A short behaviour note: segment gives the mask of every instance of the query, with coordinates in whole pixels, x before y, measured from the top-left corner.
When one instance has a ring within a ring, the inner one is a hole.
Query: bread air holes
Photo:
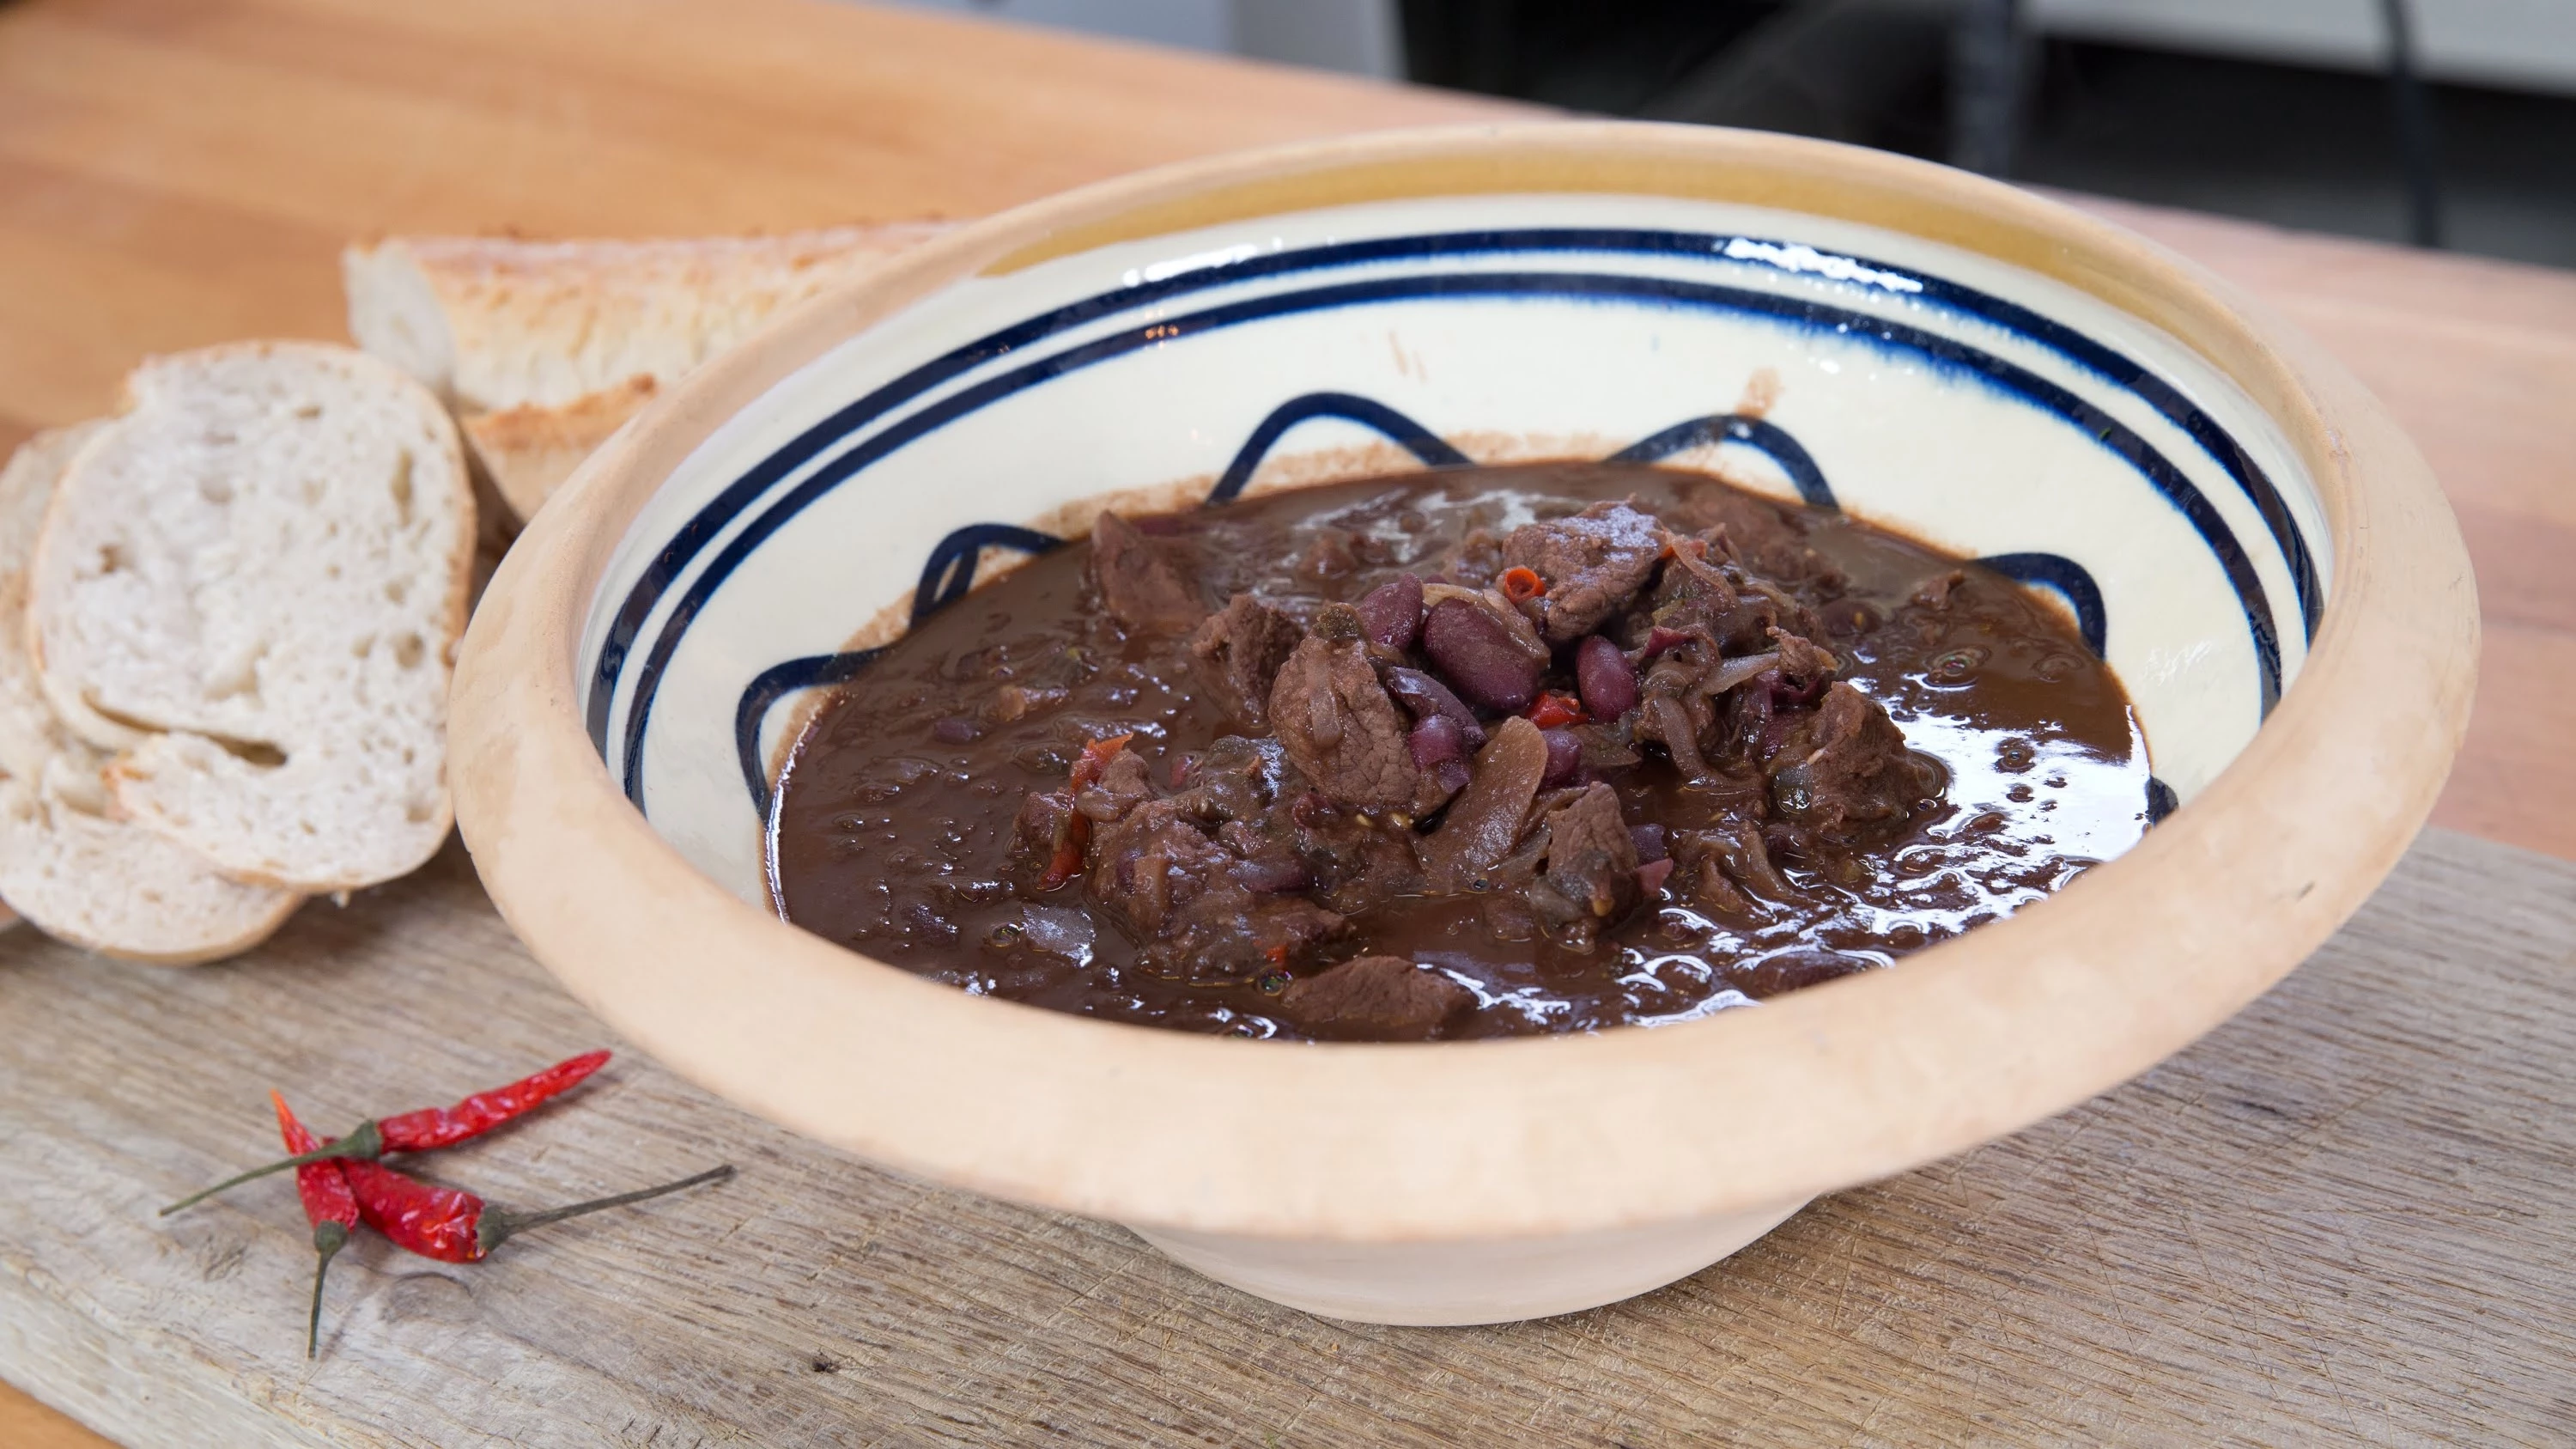
[[[281,748],[264,741],[219,735],[207,735],[208,740],[227,754],[256,769],[271,770],[283,767],[289,758]]]
[[[397,637],[393,644],[394,655],[398,666],[405,670],[411,670],[419,667],[425,655],[425,644],[417,633],[406,633]]]
[[[122,572],[131,566],[131,556],[122,542],[108,542],[100,546],[98,553],[97,573],[101,576],[111,576]]]
[[[411,523],[414,498],[413,472],[414,462],[409,451],[397,453],[390,483],[390,489],[400,522],[407,527]]]

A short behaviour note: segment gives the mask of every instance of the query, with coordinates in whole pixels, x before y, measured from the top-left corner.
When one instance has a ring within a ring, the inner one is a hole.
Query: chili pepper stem
[[[336,1254],[349,1240],[349,1232],[340,1222],[327,1220],[314,1224],[313,1240],[318,1255],[308,1327],[307,1359],[317,1356],[318,1330],[328,1265]]]
[[[498,1207],[485,1207],[476,1226],[478,1254],[487,1254],[515,1233],[565,1219],[647,1200],[696,1186],[729,1179],[736,1173],[730,1163],[673,1182],[530,1213],[514,1213]]]
[[[199,1191],[160,1209],[158,1216],[168,1216],[222,1192],[262,1177],[308,1164],[331,1159],[374,1159],[382,1155],[384,1147],[377,1123],[370,1119],[344,1137],[313,1150],[278,1160],[240,1174]]]

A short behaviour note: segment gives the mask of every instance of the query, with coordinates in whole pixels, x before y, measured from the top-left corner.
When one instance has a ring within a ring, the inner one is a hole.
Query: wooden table
[[[1370,1433],[1430,1441],[1511,1420],[1546,1438],[2165,1439],[2461,1436],[2531,1443],[2576,1436],[2576,1284],[2567,938],[2576,927],[2576,873],[2532,855],[2437,834],[2348,934],[2250,1014],[2149,1078],[2006,1144],[1821,1205],[1736,1264],[1639,1303],[1551,1324],[1446,1336],[1346,1329],[1271,1310],[1171,1270],[1115,1230],[934,1192],[805,1150],[642,1066],[599,1124],[627,1142],[737,1138],[763,1167],[821,1195],[734,1230],[769,1277],[729,1280],[686,1238],[645,1235],[727,1341],[775,1358],[775,1381],[680,1385],[689,1412],[654,1406],[614,1290],[544,1278],[587,1261],[538,1251],[469,1290],[364,1254],[343,1273],[364,1297],[348,1337],[470,1346],[465,1319],[499,1313],[534,1346],[558,1292],[605,1309],[586,1368],[521,1418],[335,1417],[280,1335],[208,1380],[221,1348],[178,1323],[254,1292],[264,1306],[294,1298],[292,1209],[276,1194],[171,1246],[201,1256],[198,1289],[146,1307],[173,1331],[77,1362],[51,1358],[0,1302],[0,1373],[126,1433],[188,1443],[148,1409],[157,1363],[178,1403],[220,1381],[280,1436],[437,1441],[535,1424],[540,1442],[647,1442],[667,1423],[770,1425],[765,1440],[1165,1436],[1282,1443]],[[1347,130],[1526,114],[1486,102],[896,12],[783,0],[445,0],[424,6],[309,0],[27,0],[0,10],[0,442],[104,410],[141,353],[251,335],[342,336],[335,253],[346,237],[387,231],[515,229],[537,235],[695,233],[984,211],[1123,170],[1208,151]],[[2452,492],[2482,579],[2488,636],[2477,722],[2436,821],[2512,846],[2576,859],[2576,577],[2575,276],[2088,202],[2202,260],[2334,346],[2410,427]],[[136,1094],[83,1023],[152,1020],[176,1060],[135,1080],[309,1081],[318,1103],[355,1113],[371,1056],[260,1023],[332,989],[400,1011],[389,972],[492,993],[493,1029],[403,1068],[422,1094],[596,1031],[514,951],[453,850],[429,873],[335,913],[318,907],[250,962],[182,977],[83,966],[22,938],[0,945],[0,1004],[55,1025],[38,1042],[9,1014],[7,1072],[96,1071],[96,1101],[6,1104],[11,1134],[130,1122]],[[229,1097],[119,1147],[197,1172],[258,1148]],[[0,1385],[0,1444],[56,1449],[97,1439]],[[0,1240],[0,1294],[70,1290],[36,1274],[33,1225]],[[853,1406],[834,1426],[764,1416],[821,1401]],[[601,1155],[565,1129],[529,1143],[568,1162]],[[56,1184],[10,1180],[8,1196],[54,1204]]]

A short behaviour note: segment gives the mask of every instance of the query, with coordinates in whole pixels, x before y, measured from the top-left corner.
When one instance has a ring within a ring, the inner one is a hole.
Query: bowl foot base
[[[1328,1319],[1413,1326],[1461,1326],[1545,1318],[1624,1300],[1686,1277],[1742,1249],[1806,1205],[1801,1202],[1681,1222],[1532,1239],[1373,1243],[1291,1241],[1158,1228],[1130,1227],[1150,1245],[1194,1271],[1253,1295]]]

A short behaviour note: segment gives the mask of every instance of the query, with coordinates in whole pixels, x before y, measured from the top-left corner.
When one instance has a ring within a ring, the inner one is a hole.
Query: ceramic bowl
[[[1118,1222],[1209,1276],[1327,1316],[1436,1325],[1544,1316],[1639,1293],[1714,1263],[1812,1199],[2006,1134],[2138,1073],[2235,1012],[2321,942],[2390,868],[2427,812],[2462,732],[2476,653],[2474,590],[2453,523],[2418,455],[2344,372],[2186,263],[2071,209],[1941,168],[1816,142],[1695,128],[1570,124],[1384,135],[1213,160],[1092,187],[966,227],[786,321],[690,378],[596,455],[519,540],[479,608],[460,659],[454,727],[460,823],[493,898],[539,959],[612,1024],[696,1082],[814,1138],[928,1179]],[[870,649],[1019,558],[1077,534],[1105,500],[1170,503],[1462,460],[1656,458],[1901,527],[2055,592],[2130,688],[2152,766],[2145,841],[2048,900],[1886,969],[1683,1024],[1551,1039],[1412,1045],[1285,1045],[1160,1032],[976,998],[867,959],[780,922],[765,903],[763,816],[783,748],[818,688],[862,672]]]

